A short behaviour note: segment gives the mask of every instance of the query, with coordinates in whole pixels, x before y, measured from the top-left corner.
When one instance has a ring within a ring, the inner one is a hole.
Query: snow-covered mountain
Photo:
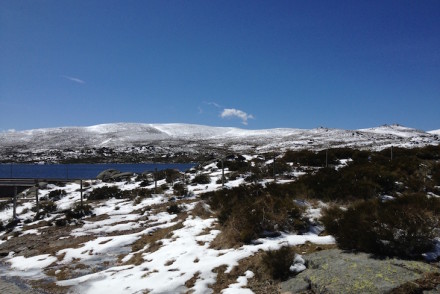
[[[275,129],[250,130],[228,127],[215,127],[186,124],[155,124],[118,123],[114,124],[104,124],[86,127],[70,127],[28,130],[24,131],[11,131],[0,133],[0,152],[11,154],[11,152],[26,152],[64,150],[68,149],[73,151],[83,149],[107,147],[117,150],[139,150],[148,147],[168,153],[172,152],[195,153],[205,151],[223,149],[238,151],[280,151],[288,149],[320,149],[328,147],[344,147],[369,148],[379,150],[390,146],[413,147],[440,144],[439,131],[426,132],[397,125],[386,125],[374,128],[354,130],[330,129],[326,128],[304,129],[279,128]]]

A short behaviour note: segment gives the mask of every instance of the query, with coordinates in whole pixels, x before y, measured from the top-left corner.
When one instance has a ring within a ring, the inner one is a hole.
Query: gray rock
[[[105,181],[107,181],[112,179],[114,175],[122,173],[120,171],[113,169],[107,169],[98,174],[96,178]]]
[[[348,293],[384,293],[393,289],[407,282],[420,278],[423,273],[432,272],[439,272],[438,268],[423,262],[392,259],[376,259],[365,253],[346,253],[337,249],[319,251],[303,257],[308,265],[308,269],[289,280],[281,284],[282,293],[298,293],[310,289],[316,293],[327,293],[331,294]]]
[[[113,175],[112,178],[113,180],[118,181],[126,180],[130,179],[133,175],[133,173],[131,172],[124,172],[122,173],[118,173]]]

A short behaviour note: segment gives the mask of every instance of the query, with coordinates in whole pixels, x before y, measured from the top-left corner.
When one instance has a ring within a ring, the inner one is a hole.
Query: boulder
[[[120,171],[113,169],[108,169],[99,173],[96,178],[100,180],[107,181],[111,180],[112,179],[114,175],[122,173]]]
[[[349,293],[385,293],[405,283],[419,279],[424,273],[435,272],[439,272],[439,268],[424,262],[393,259],[376,259],[365,253],[348,253],[335,249],[316,252],[302,257],[306,260],[307,269],[293,278],[286,281],[281,284],[282,293],[299,293],[310,289],[315,293],[326,293],[330,294]]]

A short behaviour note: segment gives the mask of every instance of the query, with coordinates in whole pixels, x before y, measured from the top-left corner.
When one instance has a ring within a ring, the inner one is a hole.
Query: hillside
[[[116,124],[107,124],[85,127],[72,127],[41,129],[0,133],[0,161],[7,162],[11,161],[26,162],[40,161],[53,162],[74,160],[123,161],[133,161],[127,154],[137,154],[136,159],[145,161],[164,157],[171,160],[182,159],[196,160],[199,155],[235,151],[250,152],[267,152],[305,149],[318,150],[326,148],[346,147],[379,150],[392,146],[411,148],[429,145],[438,145],[440,141],[439,135],[436,131],[426,132],[397,125],[387,125],[370,129],[348,130],[323,128],[305,129],[280,128],[274,129],[253,130],[225,127],[215,127],[185,124],[149,124],[120,123]]]
[[[75,293],[257,293],[423,293],[437,293],[440,288],[440,230],[440,160],[439,146],[398,150],[391,162],[388,151],[362,151],[344,148],[318,152],[302,151],[289,151],[276,157],[245,154],[226,157],[223,164],[217,160],[205,162],[184,172],[171,170],[138,174],[105,171],[95,179],[66,183],[42,183],[18,195],[16,210],[17,219],[13,219],[13,199],[4,199],[0,204],[0,288],[4,280],[29,289],[52,294]],[[330,166],[325,167],[327,154]]]

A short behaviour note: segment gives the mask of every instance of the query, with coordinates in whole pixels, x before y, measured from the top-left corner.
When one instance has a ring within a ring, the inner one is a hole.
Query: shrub
[[[181,211],[182,213],[183,207],[180,206],[176,204],[174,204],[172,205],[167,208],[167,212],[170,214],[179,214]]]
[[[180,183],[175,183],[173,187],[174,191],[175,194],[180,195],[182,196],[187,194],[188,193],[187,189],[186,189],[184,184]]]
[[[143,180],[140,184],[140,187],[144,187],[149,186],[152,184],[148,179]]]
[[[85,203],[84,202],[82,206],[80,203],[76,203],[72,209],[65,212],[66,218],[67,220],[74,219],[78,219],[88,215],[91,215],[93,212],[91,206]]]
[[[63,196],[67,195],[66,191],[64,190],[54,190],[50,192],[49,191],[48,198],[54,201],[56,201],[60,200]]]
[[[227,189],[203,194],[203,198],[207,199],[212,209],[218,211],[218,218],[220,223],[224,228],[224,234],[228,234],[228,238],[233,244],[248,243],[257,238],[271,232],[301,230],[307,227],[306,221],[302,218],[302,209],[294,203],[293,198],[286,193],[276,193],[274,186],[268,185],[269,189],[258,185],[251,186],[241,186],[231,189]]]
[[[433,238],[440,236],[439,226],[440,222],[440,200],[435,198],[428,198],[422,194],[412,194],[403,196],[391,201],[381,202],[377,199],[355,203],[345,211],[334,207],[324,210],[322,220],[328,232],[334,235],[340,247],[347,249],[353,249],[368,252],[379,255],[404,257],[409,258],[417,258],[422,253],[429,251],[433,245]]]
[[[52,213],[56,211],[57,210],[57,206],[54,202],[50,201],[43,201],[39,202],[39,211],[37,211],[37,207],[35,205],[31,210],[37,213],[37,215],[39,214],[44,215]]]
[[[264,254],[262,259],[263,263],[270,274],[274,280],[281,280],[283,281],[288,279],[291,274],[290,270],[290,266],[292,265],[295,254],[294,250],[289,247],[284,246],[277,250],[272,251],[268,251]]]
[[[114,186],[110,187],[105,186],[103,187],[97,188],[91,191],[91,192],[88,197],[89,200],[103,200],[113,198],[120,199],[124,198],[125,194],[119,188]]]
[[[207,174],[200,174],[196,176],[195,177],[192,181],[192,183],[199,184],[209,184],[211,183],[211,179],[209,175]]]

